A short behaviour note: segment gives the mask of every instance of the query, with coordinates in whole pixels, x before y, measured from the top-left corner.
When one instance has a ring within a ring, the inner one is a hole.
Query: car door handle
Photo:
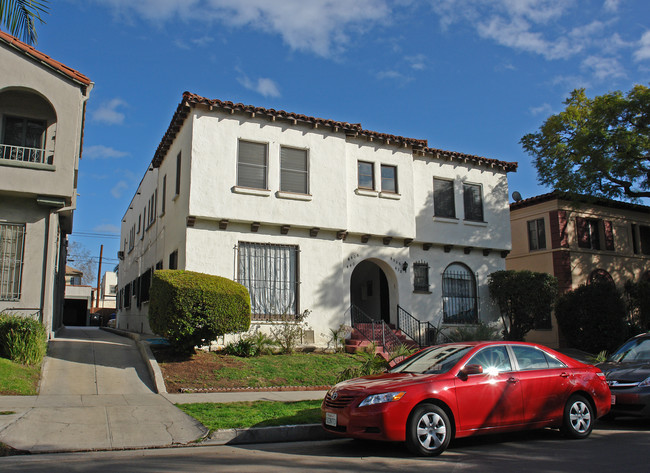
[[[518,381],[518,379],[514,377],[509,377],[511,378],[508,378],[507,382],[510,383],[517,383]]]
[[[564,372],[560,374],[560,377],[566,378],[569,377],[569,374],[565,372]]]

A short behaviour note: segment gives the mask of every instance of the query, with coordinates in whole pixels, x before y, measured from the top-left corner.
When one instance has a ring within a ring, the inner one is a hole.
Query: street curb
[[[206,440],[200,443],[200,445],[235,445],[240,444],[265,443],[328,440],[334,439],[339,437],[324,430],[320,424],[306,424],[302,425],[296,425],[273,427],[257,427],[237,429],[228,429],[213,431]]]
[[[121,336],[129,338],[135,341],[137,347],[146,366],[151,378],[155,385],[156,393],[161,394],[167,393],[167,392],[162,373],[158,364],[151,350],[148,342],[142,340],[139,334],[135,333],[107,327],[101,327],[102,330]]]

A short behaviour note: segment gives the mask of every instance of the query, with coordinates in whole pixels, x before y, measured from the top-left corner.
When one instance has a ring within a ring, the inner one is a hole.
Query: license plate
[[[616,395],[611,395],[611,404],[614,405],[616,404]]]
[[[328,412],[326,412],[325,415],[325,424],[331,426],[336,427],[337,425],[337,414]]]

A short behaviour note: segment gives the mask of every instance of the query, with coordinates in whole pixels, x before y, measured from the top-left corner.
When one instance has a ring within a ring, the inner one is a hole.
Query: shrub
[[[274,343],[280,348],[280,352],[284,354],[292,354],[302,339],[303,331],[309,326],[304,322],[311,312],[308,308],[299,314],[291,319],[293,320],[287,320],[272,327],[271,328],[271,337]]]
[[[556,316],[560,330],[572,347],[591,353],[596,353],[606,350],[610,351],[618,346],[627,338],[626,320],[626,309],[622,297],[612,284],[600,284],[581,286],[573,291],[563,294],[558,300],[556,307]]]
[[[250,299],[248,291],[244,286],[222,277],[181,270],[160,270],[154,272],[150,293],[149,322],[153,331],[167,338],[174,350],[183,353],[193,353],[196,346],[207,344],[225,334],[246,331],[250,326]]]
[[[504,327],[504,339],[509,340],[522,340],[529,331],[550,318],[553,305],[557,296],[557,279],[549,274],[527,271],[501,270],[489,275],[488,285],[491,297],[499,306]]]
[[[225,347],[224,352],[229,355],[241,357],[254,357],[256,356],[272,354],[277,343],[268,336],[260,331],[256,331],[255,333],[242,335],[237,342],[231,342]]]
[[[502,338],[498,328],[480,322],[478,325],[459,327],[453,330],[448,336],[453,342],[472,341],[497,340]]]
[[[38,320],[14,314],[0,316],[0,355],[15,362],[30,365],[36,365],[41,363],[46,352],[47,348],[47,335],[45,327]]]
[[[628,300],[629,310],[631,317],[631,321],[638,327],[638,331],[642,332],[650,330],[650,281],[645,280],[636,283],[628,281],[625,286],[625,290]]]

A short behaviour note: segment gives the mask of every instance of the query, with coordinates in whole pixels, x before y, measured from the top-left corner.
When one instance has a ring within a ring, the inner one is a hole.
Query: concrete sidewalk
[[[44,363],[39,396],[0,396],[0,411],[15,413],[0,415],[0,441],[16,449],[33,452],[78,451],[165,446],[187,444],[205,436],[208,432],[201,424],[175,407],[168,399],[155,393],[147,368],[134,341],[96,328],[64,328],[56,339],[52,340]]]

